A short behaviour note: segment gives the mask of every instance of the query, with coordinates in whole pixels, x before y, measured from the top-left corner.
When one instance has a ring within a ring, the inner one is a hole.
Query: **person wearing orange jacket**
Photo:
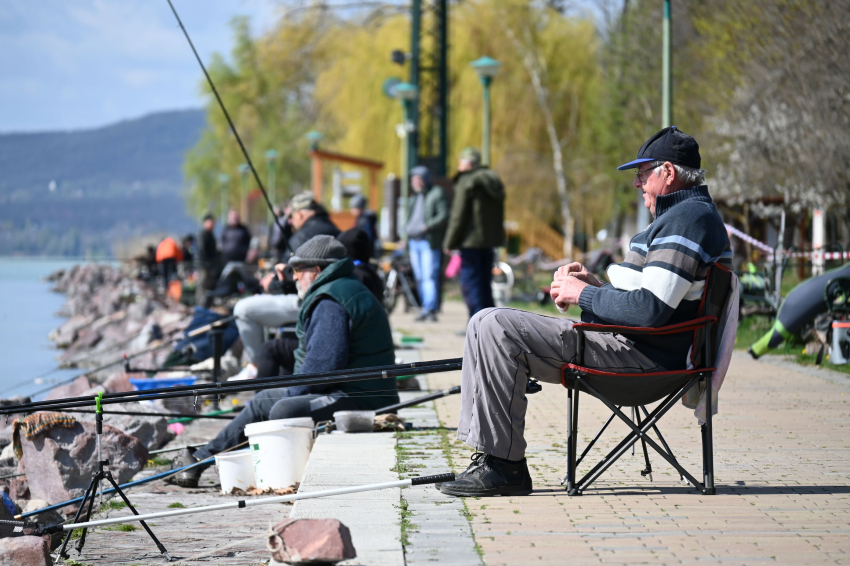
[[[177,264],[183,260],[183,255],[180,247],[174,239],[170,237],[166,237],[159,244],[156,251],[156,261],[158,265],[160,274],[166,286],[169,281],[177,275]]]

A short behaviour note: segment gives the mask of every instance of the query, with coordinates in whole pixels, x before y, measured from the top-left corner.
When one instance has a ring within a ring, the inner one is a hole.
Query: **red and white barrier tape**
[[[823,252],[816,250],[811,251],[783,251],[782,257],[799,258],[822,258],[825,260],[846,259],[850,259],[850,251],[840,252]],[[773,257],[774,249],[762,242],[750,236],[730,225],[726,224],[725,227],[729,233],[767,253],[769,257]]]

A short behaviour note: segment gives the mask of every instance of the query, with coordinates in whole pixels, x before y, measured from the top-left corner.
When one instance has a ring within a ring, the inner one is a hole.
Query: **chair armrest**
[[[656,328],[650,327],[636,327],[613,325],[607,325],[591,323],[577,323],[572,326],[577,332],[603,332],[629,334],[656,335],[664,335],[696,330],[707,324],[717,322],[717,317],[711,316],[705,316],[693,320],[666,326]]]

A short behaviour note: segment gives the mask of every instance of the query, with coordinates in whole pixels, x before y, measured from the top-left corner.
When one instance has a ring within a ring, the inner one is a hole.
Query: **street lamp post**
[[[228,187],[229,177],[226,173],[221,173],[218,178],[220,183],[221,197],[221,204],[220,215],[221,217],[220,224],[222,228],[226,225],[226,219],[228,208]]]
[[[277,206],[276,183],[276,160],[278,156],[278,152],[273,149],[266,150],[265,156],[268,164],[268,179],[267,184],[268,186],[269,198],[273,205]],[[270,209],[268,213],[270,223],[274,222],[273,213]]]
[[[237,167],[240,178],[240,214],[242,221],[247,223],[248,219],[247,216],[247,187],[248,175],[250,171],[249,164],[243,163]]]
[[[414,142],[415,125],[412,120],[414,111],[414,104],[420,92],[415,85],[408,83],[400,83],[392,88],[392,96],[402,103],[403,111],[403,123],[396,131],[402,140],[401,191],[401,199],[402,203],[401,220],[399,224],[402,239],[406,239],[406,232],[404,231],[407,221],[409,189],[409,170],[415,165]]]
[[[483,88],[483,127],[482,156],[483,164],[489,166],[490,162],[491,107],[490,100],[490,86],[494,77],[498,73],[501,63],[495,59],[485,56],[477,60],[472,62],[471,65],[478,74]]]

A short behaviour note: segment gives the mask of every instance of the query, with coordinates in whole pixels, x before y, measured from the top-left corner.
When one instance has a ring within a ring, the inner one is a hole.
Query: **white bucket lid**
[[[251,458],[251,454],[250,449],[246,448],[241,450],[218,454],[214,456],[217,462],[220,460],[232,460],[246,457]]]
[[[244,433],[247,436],[275,432],[288,428],[308,428],[312,429],[315,425],[313,419],[309,417],[302,417],[300,418],[282,419],[252,423],[245,426]]]

